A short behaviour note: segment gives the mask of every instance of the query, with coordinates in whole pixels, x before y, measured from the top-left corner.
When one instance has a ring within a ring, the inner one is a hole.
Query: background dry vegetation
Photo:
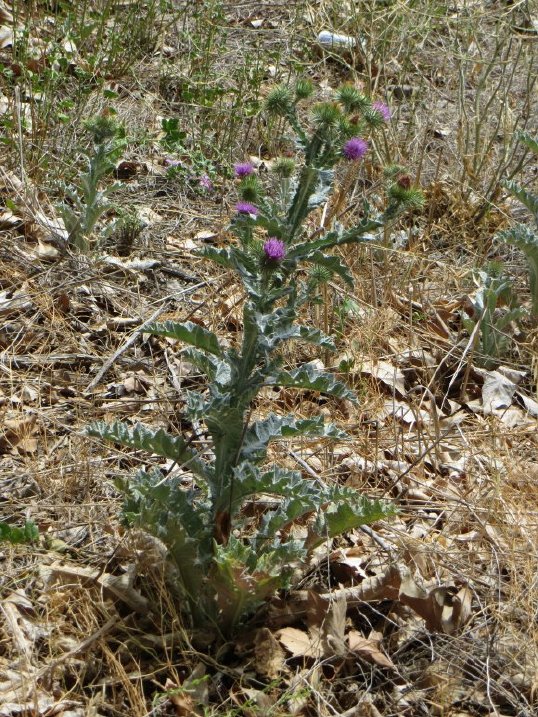
[[[31,518],[40,529],[33,545],[0,544],[0,716],[121,716],[178,715],[471,716],[534,715],[538,706],[537,333],[530,318],[506,325],[498,355],[484,355],[479,331],[470,329],[482,269],[505,272],[522,307],[530,302],[523,254],[495,239],[495,232],[527,217],[502,189],[500,179],[514,177],[531,186],[537,171],[514,138],[517,129],[536,134],[538,10],[533,2],[342,0],[139,2],[107,0],[4,2],[0,13],[0,519],[19,526]],[[326,308],[310,318],[337,333],[340,356],[286,355],[286,361],[318,357],[342,372],[360,396],[360,408],[284,390],[266,395],[255,410],[293,410],[302,417],[323,412],[352,435],[353,441],[334,447],[279,443],[274,455],[282,464],[395,501],[398,517],[328,546],[293,593],[279,596],[237,642],[216,651],[188,632],[166,585],[164,564],[157,545],[122,529],[113,479],[151,461],[147,456],[102,445],[82,434],[91,418],[137,420],[181,431],[181,389],[200,382],[174,343],[143,334],[148,319],[191,319],[233,340],[241,330],[241,293],[228,273],[210,268],[192,253],[204,242],[223,243],[235,200],[232,162],[255,157],[262,182],[272,157],[290,147],[282,126],[263,121],[263,96],[278,82],[302,75],[315,81],[318,99],[346,80],[391,105],[393,116],[349,196],[346,218],[350,223],[364,193],[373,193],[380,164],[403,163],[425,192],[426,206],[389,229],[378,246],[345,250],[356,280],[353,295],[337,284],[327,287]],[[89,141],[82,122],[103,112],[124,125],[127,144],[115,173],[121,186],[94,234],[94,250],[85,256],[67,248],[59,230],[58,206],[82,172]],[[315,37],[324,28],[355,37],[357,48],[343,54],[321,51]],[[215,187],[206,191],[197,181],[207,174]],[[165,160],[181,162],[171,174]],[[499,301],[495,317],[509,309]]]

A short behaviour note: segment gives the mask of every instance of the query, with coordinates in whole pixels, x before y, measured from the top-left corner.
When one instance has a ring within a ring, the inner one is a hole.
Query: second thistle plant
[[[78,187],[67,187],[66,192],[69,201],[62,205],[61,212],[68,234],[69,243],[84,254],[92,248],[92,233],[98,220],[109,207],[108,197],[118,186],[113,185],[100,189],[101,181],[113,170],[115,161],[119,157],[124,146],[123,132],[113,119],[102,116],[85,124],[92,139],[92,152],[88,156],[88,170],[81,176]]]

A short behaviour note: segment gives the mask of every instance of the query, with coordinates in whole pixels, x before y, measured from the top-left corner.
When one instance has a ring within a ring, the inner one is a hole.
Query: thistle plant
[[[87,171],[81,176],[79,186],[65,188],[69,203],[64,203],[60,209],[68,235],[68,242],[83,253],[88,253],[92,246],[91,237],[97,221],[110,207],[107,197],[120,185],[114,184],[99,190],[100,183],[113,169],[116,161],[120,155],[125,143],[121,130],[113,119],[101,115],[94,120],[88,121],[85,126],[92,138],[92,153],[87,157],[88,166]]]
[[[231,225],[237,241],[226,248],[205,247],[200,254],[237,275],[244,289],[242,337],[229,348],[212,332],[192,322],[153,323],[144,330],[155,335],[175,338],[187,346],[182,355],[208,377],[205,391],[185,391],[185,412],[194,426],[203,424],[209,439],[205,448],[194,448],[195,432],[190,438],[138,425],[92,423],[89,434],[170,459],[193,479],[187,488],[178,475],[165,475],[157,469],[145,470],[119,485],[125,495],[124,514],[129,523],[150,532],[165,543],[177,571],[178,585],[195,626],[213,626],[226,636],[278,589],[289,587],[295,570],[312,556],[314,549],[339,534],[390,515],[394,509],[382,501],[372,500],[347,487],[326,484],[268,462],[268,448],[271,441],[301,437],[318,441],[346,440],[346,435],[334,425],[325,423],[323,417],[306,418],[270,413],[263,417],[254,417],[257,395],[267,386],[302,389],[356,402],[353,392],[329,371],[320,370],[315,362],[285,367],[280,350],[285,342],[299,340],[326,350],[334,350],[334,341],[320,330],[301,323],[300,316],[318,296],[318,283],[334,276],[351,285],[351,273],[343,261],[329,250],[346,244],[372,240],[376,231],[418,196],[414,187],[402,187],[388,198],[385,211],[372,216],[366,201],[361,221],[350,229],[336,225],[311,233],[306,219],[314,209],[331,198],[335,164],[360,165],[368,146],[363,135],[380,124],[369,99],[345,88],[333,102],[313,105],[309,123],[300,123],[297,104],[310,95],[311,85],[301,82],[294,91],[280,86],[267,98],[267,111],[285,118],[295,133],[302,160],[298,171],[288,157],[275,162],[276,191],[265,192],[251,165],[241,162],[234,167],[239,198]],[[274,500],[268,508],[258,499],[269,494]]]
[[[529,271],[529,279],[532,301],[532,306],[531,310],[534,317],[538,317],[538,196],[512,180],[504,182],[504,187],[528,209],[536,226],[535,232],[525,224],[521,223],[498,234],[501,239],[516,246],[524,252],[528,263]],[[527,133],[519,132],[519,138],[538,158],[538,137],[533,137]]]
[[[473,315],[463,319],[462,325],[470,334],[476,336],[474,345],[478,352],[478,361],[484,368],[489,369],[493,367],[507,350],[510,341],[509,328],[511,324],[521,319],[525,312],[522,308],[517,305],[510,279],[503,274],[500,266],[492,262],[485,269],[478,272],[476,278],[479,283],[479,287],[472,302]]]

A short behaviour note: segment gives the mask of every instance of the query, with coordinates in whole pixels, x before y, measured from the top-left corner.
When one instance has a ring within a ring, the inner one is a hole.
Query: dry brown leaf
[[[60,251],[50,244],[44,242],[38,237],[38,244],[34,252],[36,257],[42,260],[52,260],[58,258],[60,255]]]
[[[404,374],[399,368],[385,361],[372,362],[374,361],[363,361],[360,366],[359,372],[369,376],[378,382],[383,384],[390,389],[391,393],[395,393],[402,398],[406,396],[405,378]]]
[[[408,403],[394,399],[387,399],[384,403],[381,411],[377,414],[376,419],[381,420],[391,417],[410,426],[427,424],[431,422],[430,414],[425,410],[421,408],[414,408]]]
[[[427,629],[436,632],[441,632],[445,634],[453,634],[466,623],[471,614],[472,592],[465,586],[458,591],[453,587],[442,586],[436,587],[428,591],[418,586],[409,574],[402,582],[399,595],[400,602],[410,608],[425,620]]]
[[[168,678],[165,683],[165,689],[168,693],[168,698],[170,702],[174,707],[174,712],[177,717],[193,717],[196,713],[194,707],[194,702],[191,696],[175,683]]]
[[[13,40],[14,38],[12,30],[9,28],[4,26],[0,28],[0,49],[3,49],[13,44]]]
[[[47,587],[65,581],[78,581],[82,584],[97,585],[104,590],[111,593],[135,611],[141,614],[146,614],[149,608],[148,600],[132,587],[134,575],[132,570],[128,570],[125,574],[116,576],[108,574],[98,570],[68,565],[62,565],[58,563],[54,563],[49,566],[40,566],[40,573]]]
[[[3,422],[3,430],[0,436],[0,454],[7,452],[18,446],[28,439],[35,430],[37,418],[35,415],[28,415],[15,419],[8,419]],[[27,443],[28,448],[31,445]]]
[[[254,664],[257,673],[269,679],[276,679],[285,667],[285,655],[278,641],[268,628],[262,628],[256,631],[254,653],[255,657]]]
[[[276,635],[283,646],[295,657],[303,657],[319,658],[323,657],[324,651],[321,640],[313,641],[311,637],[307,632],[291,627],[286,627],[276,632]]]
[[[372,632],[369,638],[365,638],[361,633],[355,630],[351,630],[347,635],[349,652],[374,664],[391,669],[395,669],[395,664],[380,650],[381,636]]]
[[[484,379],[484,383],[482,389],[482,406],[484,415],[489,415],[498,411],[508,409],[511,405],[517,384],[498,371],[487,371],[479,370]]]
[[[347,651],[347,647],[345,641],[345,627],[347,608],[347,603],[345,594],[339,593],[331,603],[326,616],[321,626],[321,634],[325,657],[334,656],[343,656]]]

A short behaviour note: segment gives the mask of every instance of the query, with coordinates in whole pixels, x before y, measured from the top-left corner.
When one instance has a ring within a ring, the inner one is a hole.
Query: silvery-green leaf
[[[300,367],[291,371],[281,371],[273,377],[271,383],[285,387],[306,389],[316,391],[342,399],[348,399],[354,402],[358,401],[353,391],[347,387],[344,383],[334,378],[332,374],[318,370],[315,365],[308,363]]]
[[[162,429],[155,430],[138,423],[132,428],[122,422],[116,422],[112,424],[101,422],[93,422],[87,429],[87,434],[140,450],[144,450],[150,453],[173,460],[179,464],[188,465],[193,472],[202,477],[207,478],[209,468],[199,458],[197,452],[190,448],[182,436],[172,436]]]
[[[325,424],[322,416],[305,419],[296,419],[292,416],[279,416],[271,413],[267,418],[255,422],[248,428],[242,444],[241,455],[241,460],[260,460],[265,456],[268,444],[271,440],[301,436],[313,438],[328,438],[340,440],[346,438],[347,434],[331,424]]]
[[[177,323],[172,321],[167,321],[162,323],[151,323],[144,327],[144,331],[151,334],[170,337],[192,345],[199,349],[207,351],[217,356],[221,356],[222,351],[217,338],[214,333],[192,322]]]
[[[212,538],[213,528],[209,520],[204,520],[209,514],[209,505],[197,499],[193,490],[184,490],[177,479],[164,478],[159,470],[149,472],[139,471],[130,479],[122,478],[118,483],[125,497],[123,513],[131,525],[147,531],[165,544],[181,575],[181,585],[194,610],[201,596],[202,589],[212,557]]]
[[[224,385],[230,381],[231,373],[230,366],[227,362],[193,348],[188,348],[183,352],[183,356],[200,370],[207,375],[209,379],[214,381],[219,384]]]
[[[235,268],[234,262],[232,260],[230,250],[225,248],[204,247],[196,252],[198,256],[210,259],[216,263],[226,268],[231,269]]]
[[[256,321],[263,335],[263,339],[260,337],[261,345],[267,350],[272,350],[278,346],[282,341],[293,339],[298,339],[306,342],[315,344],[325,349],[334,350],[335,346],[332,338],[328,336],[318,329],[294,323],[293,324],[294,317],[279,316],[276,311],[273,314],[267,315],[256,314]]]
[[[323,529],[319,531],[321,540],[337,536],[362,525],[367,525],[395,514],[394,506],[383,501],[370,499],[351,489],[343,489],[338,487],[330,491],[328,504],[320,515],[320,519],[323,524]]]
[[[529,191],[515,181],[507,180],[502,182],[503,186],[527,208],[531,213],[536,221],[538,222],[538,196]]]
[[[320,169],[318,172],[318,183],[313,194],[311,194],[308,200],[308,207],[309,211],[325,203],[331,191],[334,179],[334,170],[330,169]]]
[[[538,154],[538,137],[534,137],[528,133],[521,130],[518,134],[518,139],[526,145],[533,153]]]

